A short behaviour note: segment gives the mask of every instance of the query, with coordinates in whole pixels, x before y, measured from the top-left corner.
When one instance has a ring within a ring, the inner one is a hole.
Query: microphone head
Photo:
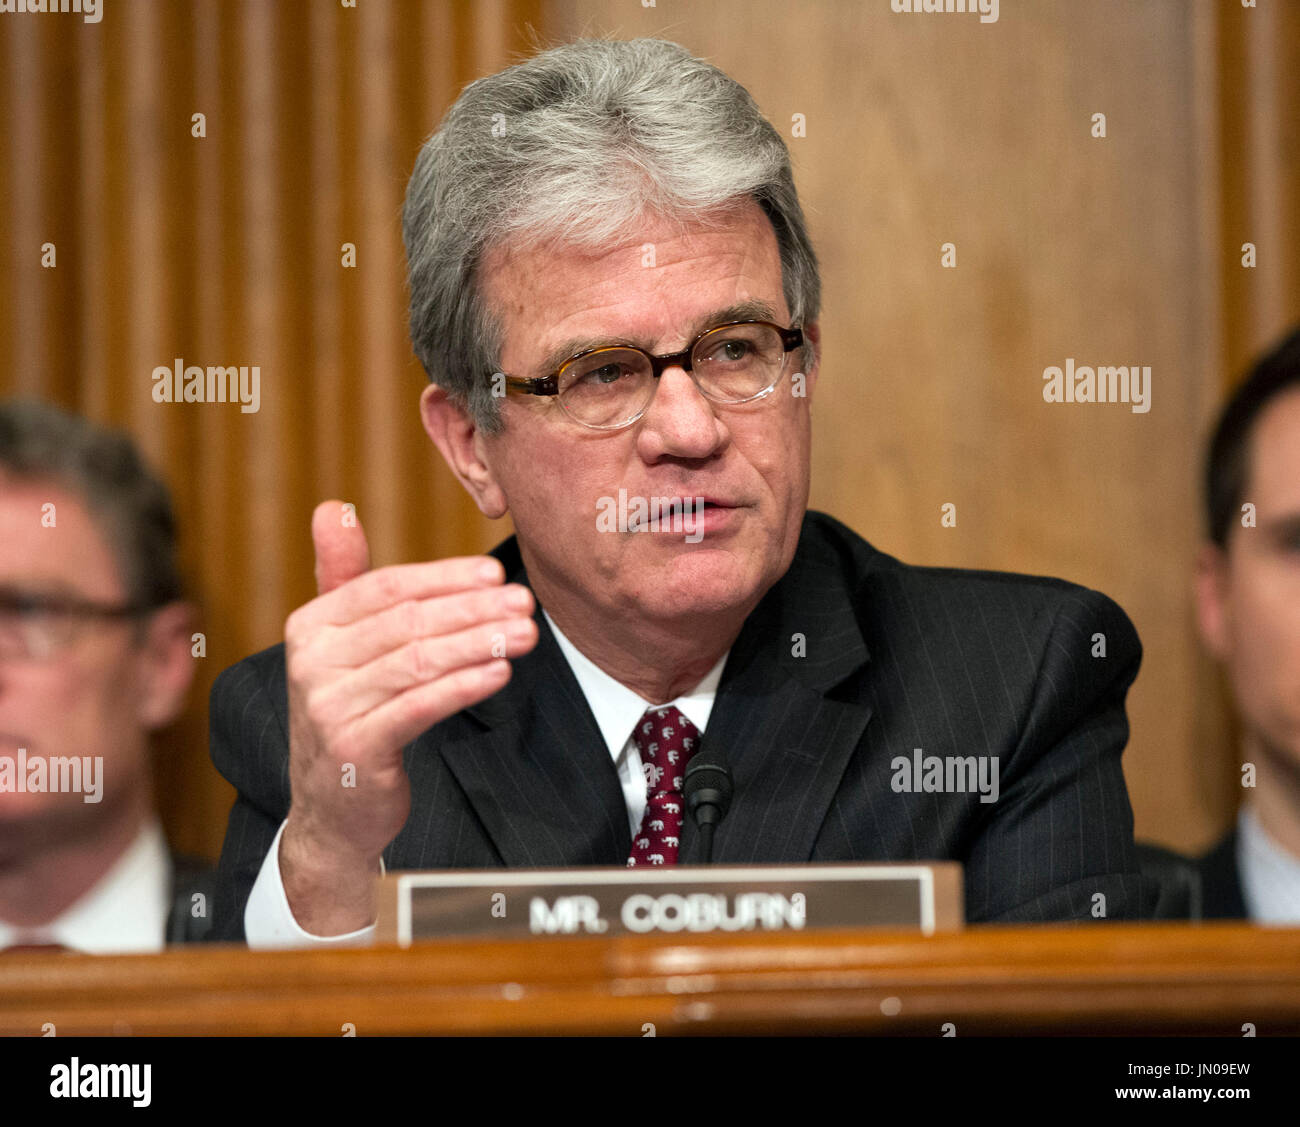
[[[683,779],[683,793],[688,809],[697,823],[702,821],[720,822],[727,812],[732,796],[733,788],[731,776],[726,767],[717,761],[711,761],[701,755],[696,755],[688,766]]]

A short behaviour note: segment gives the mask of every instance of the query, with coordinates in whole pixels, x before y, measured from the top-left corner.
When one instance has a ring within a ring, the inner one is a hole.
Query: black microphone
[[[683,794],[692,818],[700,830],[703,847],[703,864],[711,863],[714,831],[728,812],[733,790],[732,780],[728,769],[718,760],[711,761],[701,752],[694,756],[685,773],[683,784]]]

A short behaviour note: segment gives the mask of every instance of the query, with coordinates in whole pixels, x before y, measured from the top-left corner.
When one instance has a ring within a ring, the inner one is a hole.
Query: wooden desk
[[[259,952],[219,945],[173,948],[160,955],[99,957],[64,954],[0,954],[0,1033],[38,1036],[45,1022],[54,1023],[59,1036],[125,1034],[340,1035],[346,1022],[359,1034],[595,1034],[640,1037],[652,1023],[657,1035],[837,1032],[939,1036],[943,1023],[954,1022],[957,1034],[1106,1033],[1132,1034],[1207,1033],[1238,1037],[1250,1022],[1261,1036],[1300,1033],[1300,929],[1267,929],[1238,924],[1098,924],[1094,926],[982,927],[930,937],[866,931],[702,937],[684,942],[642,937],[432,943],[406,950],[391,947],[303,952]]]

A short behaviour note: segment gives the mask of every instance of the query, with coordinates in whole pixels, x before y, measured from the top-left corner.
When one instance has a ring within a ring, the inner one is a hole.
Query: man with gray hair
[[[220,867],[216,935],[261,946],[367,942],[374,932],[376,875],[383,870],[690,863],[703,859],[701,836],[681,814],[683,773],[701,745],[730,768],[735,796],[713,844],[715,862],[961,860],[968,919],[1000,921],[1142,916],[1150,903],[1138,872],[1120,756],[1128,735],[1123,700],[1140,662],[1140,644],[1125,614],[1105,596],[1058,580],[904,566],[828,516],[808,511],[812,404],[820,364],[819,277],[784,143],[738,82],[673,43],[577,41],[469,85],[419,153],[404,210],[414,348],[432,380],[420,403],[426,432],[486,516],[512,516],[516,533],[488,556],[370,569],[364,533],[338,501],[320,504],[313,518],[319,597],[289,615],[284,643],[226,670],[212,690],[212,758],[238,791]]]
[[[165,943],[204,938],[211,920],[211,865],[170,851],[154,808],[148,734],[177,718],[195,672],[191,646],[193,609],[184,599],[175,558],[175,525],[166,488],[145,466],[128,437],[43,403],[0,403],[0,947],[63,947],[97,954],[159,951]]]

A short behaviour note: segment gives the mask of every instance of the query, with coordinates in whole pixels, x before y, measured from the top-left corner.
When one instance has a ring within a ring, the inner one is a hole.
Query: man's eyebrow
[[[654,351],[649,342],[629,338],[584,337],[571,338],[549,351],[534,371],[536,377],[551,376],[566,361],[575,355],[595,348],[625,345],[641,348],[648,352]],[[757,299],[750,299],[709,313],[699,318],[690,327],[686,341],[693,340],[709,328],[735,321],[758,320],[776,322],[776,312],[768,303]]]

